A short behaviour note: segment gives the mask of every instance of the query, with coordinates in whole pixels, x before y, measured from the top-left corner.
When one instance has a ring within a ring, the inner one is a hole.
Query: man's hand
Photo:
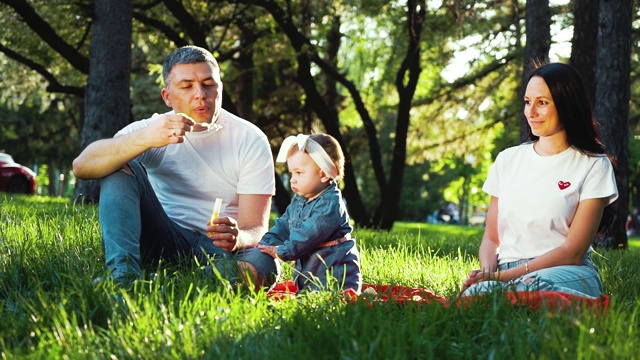
[[[195,123],[193,120],[183,116],[172,114],[161,115],[160,119],[148,127],[143,129],[146,142],[147,142],[149,147],[161,147],[170,144],[182,143],[187,132],[191,132]]]
[[[208,223],[206,228],[208,237],[213,240],[214,245],[224,250],[229,252],[241,247],[239,243],[238,244],[239,231],[236,220],[229,217],[220,217],[213,220],[213,223]]]

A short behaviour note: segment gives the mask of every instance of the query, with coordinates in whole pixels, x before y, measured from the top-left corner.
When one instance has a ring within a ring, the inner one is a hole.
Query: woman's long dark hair
[[[600,138],[599,124],[596,119],[580,73],[572,66],[561,63],[549,63],[534,68],[527,78],[527,84],[532,77],[540,77],[544,80],[552,96],[558,114],[558,118],[566,133],[569,144],[585,154],[590,155],[603,155],[608,157],[615,170],[616,166],[615,158],[606,152],[605,147]],[[610,228],[615,216],[613,208],[606,206],[598,231],[601,233]],[[530,126],[528,126],[527,141],[533,141],[538,140],[538,136],[532,134]]]
[[[532,77],[540,77],[544,80],[550,91],[558,113],[558,117],[566,132],[568,143],[586,154],[605,154],[604,146],[599,137],[599,125],[595,118],[583,81],[578,71],[570,65],[559,63],[550,63],[539,67],[532,70],[527,79],[527,84]],[[537,140],[538,136],[533,135],[529,126],[528,128],[528,140]]]

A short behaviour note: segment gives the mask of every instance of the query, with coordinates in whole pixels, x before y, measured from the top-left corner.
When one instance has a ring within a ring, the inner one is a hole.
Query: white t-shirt
[[[588,156],[571,147],[559,154],[551,156],[539,156],[533,148],[533,143],[526,143],[502,151],[491,168],[482,190],[498,199],[498,232],[500,241],[499,264],[539,256],[559,246],[564,243],[579,202],[586,199],[607,198],[607,205],[618,199],[618,192],[612,165],[606,156]]]
[[[257,126],[222,109],[216,123],[223,127],[218,131],[213,130],[187,133],[185,142],[147,150],[137,158],[147,169],[150,181],[160,202],[168,216],[182,227],[205,233],[205,226],[211,215],[216,197],[222,199],[222,208],[219,216],[238,217],[238,194],[275,194],[275,184],[273,159],[267,137]],[[119,131],[115,136],[126,134],[146,127],[158,120],[159,115],[155,114],[151,118],[134,122]]]

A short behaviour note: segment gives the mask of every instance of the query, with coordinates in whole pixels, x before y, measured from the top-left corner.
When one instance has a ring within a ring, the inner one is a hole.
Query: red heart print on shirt
[[[560,190],[563,190],[569,187],[572,184],[569,182],[559,181],[558,184],[558,188],[559,186]]]

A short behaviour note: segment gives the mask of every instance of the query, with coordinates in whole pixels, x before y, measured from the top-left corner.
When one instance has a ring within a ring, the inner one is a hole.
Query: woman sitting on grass
[[[473,295],[491,290],[497,287],[518,291],[529,290],[559,291],[581,296],[596,297],[602,295],[602,285],[598,270],[590,258],[591,246],[598,231],[609,224],[603,220],[603,213],[608,214],[613,210],[605,207],[617,199],[618,195],[613,166],[598,136],[598,127],[579,73],[570,65],[554,63],[539,67],[532,72],[527,83],[524,113],[528,122],[529,142],[501,151],[492,167],[483,188],[491,197],[484,234],[479,251],[480,269],[472,270],[463,286],[463,295]]]
[[[295,260],[295,283],[300,291],[325,289],[335,285],[344,290],[352,290],[359,294],[362,286],[359,255],[355,241],[350,235],[353,230],[347,210],[336,182],[343,178],[344,156],[338,142],[328,134],[301,135],[286,138],[275,162],[287,162],[291,176],[290,183],[295,195],[283,215],[275,221],[274,226],[263,237],[257,246],[261,251],[275,258],[286,261]]]

